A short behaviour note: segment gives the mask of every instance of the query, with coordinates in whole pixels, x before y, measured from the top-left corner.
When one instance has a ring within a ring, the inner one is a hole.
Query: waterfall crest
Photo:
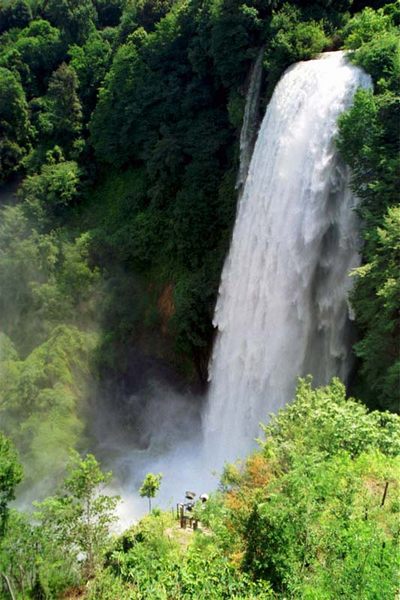
[[[370,78],[360,69],[348,63],[343,52],[332,52],[310,61],[297,63],[286,71],[276,88],[261,126],[238,211],[229,253],[224,266],[214,320],[218,333],[209,372],[210,385],[208,406],[204,418],[205,445],[209,450],[209,465],[220,468],[224,461],[242,456],[251,448],[254,437],[258,435],[258,424],[293,398],[297,377],[312,373],[316,384],[323,384],[336,374],[346,381],[351,365],[351,331],[347,298],[351,283],[348,272],[359,264],[358,222],[354,210],[355,200],[349,188],[349,172],[338,156],[334,143],[338,116],[350,105],[358,86],[371,87]]]

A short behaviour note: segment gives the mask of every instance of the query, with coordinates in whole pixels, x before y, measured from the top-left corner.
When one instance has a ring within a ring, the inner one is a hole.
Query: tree
[[[323,23],[305,19],[300,9],[292,4],[284,4],[280,10],[274,13],[268,27],[269,35],[266,51],[265,62],[268,67],[267,74],[270,94],[283,72],[290,65],[300,60],[307,60],[316,56],[330,43],[324,32]]]
[[[261,450],[247,458],[239,467],[239,472],[228,478],[228,488],[223,495],[223,506],[214,498],[205,507],[201,520],[215,531],[222,551],[240,555],[242,568],[250,573],[253,580],[264,580],[270,582],[277,597],[300,598],[393,598],[397,587],[398,558],[395,551],[398,539],[398,523],[397,474],[399,467],[400,417],[389,413],[371,412],[359,402],[346,398],[345,387],[337,378],[325,387],[312,389],[310,379],[300,380],[294,401],[272,416],[268,425],[263,428],[267,438],[260,442]],[[388,484],[390,490],[383,506],[382,499]]]
[[[22,479],[22,468],[18,461],[17,454],[10,440],[0,433],[0,540],[4,535],[8,518],[8,506],[9,502],[15,499],[15,489]]]
[[[62,148],[65,154],[71,156],[77,153],[81,145],[80,137],[82,125],[82,108],[77,91],[78,87],[78,79],[75,70],[71,67],[63,63],[52,75],[49,82],[48,91],[44,99],[42,110],[39,114],[38,119],[38,127],[41,134],[41,144],[46,143],[49,148],[56,145]]]
[[[109,481],[110,474],[102,472],[93,454],[81,459],[76,452],[72,452],[67,469],[68,473],[58,494],[35,505],[37,509],[33,516],[11,510],[7,532],[0,545],[0,572],[7,576],[12,588],[22,598],[58,598],[66,588],[80,585],[83,581],[92,576],[96,565],[102,560],[102,553],[109,540],[109,527],[115,518],[113,514],[117,501],[116,497],[101,495],[101,487]]]
[[[125,0],[94,0],[94,4],[97,12],[99,24],[103,27],[114,27],[118,25],[120,20],[125,2]]]
[[[69,48],[69,54],[71,57],[71,65],[74,69],[79,79],[79,92],[85,111],[85,116],[88,120],[96,104],[98,90],[104,79],[111,62],[112,56],[112,51],[110,43],[97,32],[90,36],[86,43],[82,46],[74,45]]]
[[[61,30],[64,39],[67,45],[74,43],[83,44],[90,34],[95,28],[95,23],[97,20],[97,14],[94,6],[92,0],[48,0],[45,4],[45,14],[49,21]]]
[[[16,41],[10,45],[19,55],[23,64],[29,68],[29,74],[23,74],[27,96],[31,98],[44,92],[50,74],[56,67],[62,59],[64,55],[64,50],[59,30],[43,19],[35,19],[25,28],[21,30]]]
[[[155,28],[155,25],[166,15],[173,5],[174,0],[136,0],[134,4],[138,26],[150,31]]]
[[[35,581],[40,584],[38,573],[39,555],[43,558],[42,551],[43,546],[41,533],[38,527],[31,523],[27,514],[17,512],[16,510],[11,510],[8,521],[6,534],[0,546],[0,571],[3,576],[7,576],[10,585],[12,589],[23,597],[25,597],[26,592],[33,586]],[[37,598],[34,594],[32,597]]]
[[[149,504],[149,512],[151,512],[151,498],[154,498],[158,492],[160,487],[163,475],[160,473],[158,474],[148,473],[145,478],[139,491],[141,497],[147,497]]]
[[[56,218],[60,218],[63,214],[66,208],[78,198],[80,171],[76,162],[62,160],[56,164],[51,159],[48,163],[43,165],[40,172],[34,175],[28,176],[23,182],[18,193],[25,203],[25,213],[34,218],[36,226],[40,229],[44,229]]]
[[[373,405],[395,411],[399,411],[398,395],[400,376],[400,317],[399,313],[400,279],[398,275],[400,260],[400,207],[390,207],[383,223],[371,236],[369,243],[373,248],[368,262],[356,270],[357,282],[352,298],[352,303],[356,311],[358,323],[363,333],[363,337],[355,346],[356,355],[362,359],[360,373],[366,385],[365,396]]]
[[[8,358],[0,362],[0,418],[4,431],[11,434],[23,457],[26,468],[26,485],[32,488],[40,482],[42,493],[54,488],[54,482],[59,481],[63,474],[68,457],[68,448],[77,446],[82,438],[84,427],[82,416],[82,407],[87,395],[88,366],[96,341],[94,336],[65,325],[54,328],[46,342],[39,345],[23,360],[10,356],[12,348],[7,348]],[[62,303],[62,296],[58,296],[58,302]],[[36,313],[35,320],[39,320]]]
[[[353,60],[370,74],[374,83],[374,90],[358,90],[352,108],[342,115],[339,121],[338,147],[343,157],[351,167],[352,187],[359,200],[358,210],[363,220],[362,234],[365,241],[363,249],[363,266],[356,270],[356,283],[351,299],[360,336],[355,348],[356,355],[361,359],[355,383],[355,392],[371,406],[398,410],[399,352],[400,329],[398,291],[398,264],[400,251],[396,232],[399,225],[398,192],[400,181],[400,109],[399,94],[400,68],[398,49],[398,33],[392,21],[394,13],[366,8],[363,12],[351,19],[345,29],[345,45],[353,50]]]
[[[22,159],[26,152],[30,133],[30,127],[27,102],[23,88],[14,73],[7,69],[0,67],[0,181],[7,178],[11,173],[17,169]]]
[[[348,23],[344,30],[346,47],[353,49],[359,48],[363,44],[371,41],[378,36],[383,33],[389,28],[390,22],[390,17],[382,12],[384,11],[376,11],[369,7],[367,7],[360,13],[355,15]]]
[[[9,29],[14,28],[21,28],[26,26],[32,18],[32,13],[31,8],[27,0],[13,0],[7,5],[0,6],[0,34]]]
[[[84,459],[75,451],[71,451],[70,459],[67,469],[67,475],[59,494],[36,505],[38,510],[36,517],[40,520],[41,526],[45,528],[56,542],[59,547],[63,547],[68,555],[74,555],[76,560],[79,553],[83,553],[84,557],[83,566],[83,574],[85,578],[89,578],[93,575],[96,564],[101,561],[103,552],[107,545],[110,533],[109,527],[116,519],[114,512],[119,500],[118,496],[110,496],[100,493],[105,485],[110,482],[112,474],[101,470],[100,466],[94,455],[88,453]]]

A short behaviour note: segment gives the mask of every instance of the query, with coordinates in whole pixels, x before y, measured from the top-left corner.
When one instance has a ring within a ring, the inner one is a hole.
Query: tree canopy
[[[22,469],[18,459],[16,451],[9,439],[0,433],[0,545],[5,532],[8,516],[8,504],[15,499],[15,489],[22,479]]]

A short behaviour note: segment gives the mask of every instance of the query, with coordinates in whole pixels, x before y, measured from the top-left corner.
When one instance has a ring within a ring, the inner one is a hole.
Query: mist
[[[101,462],[103,468],[113,472],[113,481],[106,492],[120,495],[122,500],[118,512],[120,529],[124,529],[144,515],[148,509],[147,499],[139,497],[139,489],[145,476],[149,472],[162,473],[163,477],[160,490],[153,504],[164,509],[172,507],[184,499],[186,490],[194,491],[198,496],[215,488],[219,478],[208,469],[204,459],[201,412],[205,399],[188,391],[184,393],[175,389],[171,384],[152,377],[143,388],[135,393],[125,395],[120,392],[114,391],[114,409],[109,397],[98,403],[92,426],[92,433],[96,441],[93,451]]]
[[[0,268],[0,301],[2,315],[0,347],[0,420],[2,428],[12,439],[18,449],[24,469],[24,479],[17,491],[17,508],[30,512],[33,503],[55,493],[62,483],[70,449],[74,448],[82,454],[93,453],[101,463],[102,469],[113,471],[113,485],[106,491],[122,496],[119,514],[121,518],[120,530],[147,513],[147,499],[139,497],[139,489],[147,472],[163,473],[162,485],[154,504],[166,508],[183,499],[188,488],[199,494],[216,486],[217,480],[206,468],[202,450],[201,418],[205,397],[191,390],[166,360],[154,357],[161,344],[158,336],[127,346],[104,346],[104,340],[115,322],[127,321],[132,331],[143,316],[142,311],[147,298],[142,282],[133,275],[114,269],[110,280],[91,269],[87,247],[88,239],[84,237],[66,239],[43,234],[40,239],[45,239],[47,253],[39,252],[35,225],[23,212],[22,205],[14,206],[15,185],[0,194],[1,214],[0,249],[4,250]],[[97,359],[112,354],[119,369],[110,373],[106,364]]]

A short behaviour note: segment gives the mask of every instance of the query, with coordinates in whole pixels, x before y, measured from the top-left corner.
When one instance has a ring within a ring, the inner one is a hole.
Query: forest
[[[400,320],[400,202],[400,2],[341,0],[0,0],[0,597],[11,600],[74,598],[97,600],[220,598],[395,599],[399,589]],[[347,50],[349,60],[371,76],[374,88],[358,90],[351,108],[340,116],[336,146],[351,170],[351,188],[358,198],[363,240],[361,265],[351,273],[354,284],[349,300],[355,321],[354,368],[346,388],[338,379],[316,388],[308,376],[299,380],[294,401],[269,419],[266,413],[258,449],[235,464],[227,464],[206,506],[195,506],[202,527],[191,535],[182,536],[170,511],[154,507],[148,515],[123,533],[115,534],[119,497],[109,492],[112,475],[96,452],[95,414],[114,411],[128,435],[142,445],[141,398],[128,415],[127,397],[138,397],[155,372],[196,403],[206,392],[208,367],[215,335],[212,321],[223,264],[229,249],[236,212],[240,141],[250,70],[262,50],[261,114],[265,109],[281,76],[292,64],[317,57],[321,52]]]

